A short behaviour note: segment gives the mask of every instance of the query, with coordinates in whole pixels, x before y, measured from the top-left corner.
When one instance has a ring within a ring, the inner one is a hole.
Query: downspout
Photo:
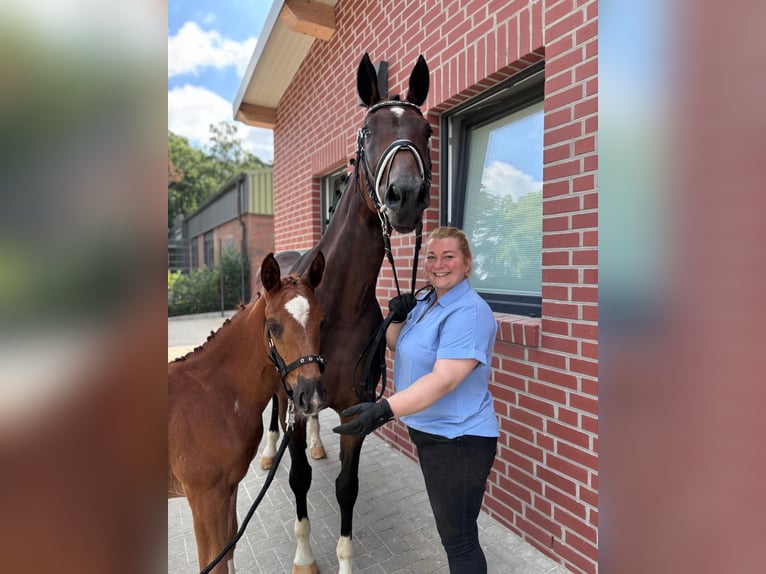
[[[238,218],[241,228],[241,246],[240,269],[240,291],[241,295],[240,299],[243,304],[247,304],[245,285],[245,261],[249,261],[247,245],[247,229],[244,221],[243,196],[246,185],[247,174],[243,173],[240,177],[238,184],[237,212]]]

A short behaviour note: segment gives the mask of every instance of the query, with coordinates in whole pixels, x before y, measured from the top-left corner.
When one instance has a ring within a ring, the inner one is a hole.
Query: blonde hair
[[[469,269],[465,276],[471,275],[472,267],[472,254],[468,240],[464,232],[457,228],[449,226],[442,226],[436,228],[429,234],[426,245],[426,249],[432,240],[441,239],[455,239],[459,250],[463,256],[469,263]]]

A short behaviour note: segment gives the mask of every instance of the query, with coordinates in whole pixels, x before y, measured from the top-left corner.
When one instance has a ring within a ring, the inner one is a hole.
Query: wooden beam
[[[332,37],[335,31],[334,7],[311,0],[286,0],[280,14],[281,20],[293,31],[326,41]]]
[[[244,103],[242,103],[236,115],[236,119],[250,126],[259,127],[270,129],[274,129],[276,122],[276,109]]]

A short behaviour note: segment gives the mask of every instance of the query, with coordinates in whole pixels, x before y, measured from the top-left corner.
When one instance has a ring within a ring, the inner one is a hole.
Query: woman
[[[417,302],[411,293],[391,299],[389,309],[394,318],[386,333],[387,346],[396,352],[393,377],[396,393],[376,403],[362,403],[342,412],[344,416],[359,415],[356,419],[333,429],[342,434],[366,435],[396,416],[408,426],[410,436],[416,447],[437,529],[447,554],[451,574],[486,574],[487,565],[478,537],[477,519],[481,506],[487,478],[494,460],[499,429],[488,384],[491,368],[491,357],[497,326],[491,309],[468,282],[472,261],[470,248],[464,232],[452,227],[439,227],[430,234],[426,246],[425,274],[434,289]]]

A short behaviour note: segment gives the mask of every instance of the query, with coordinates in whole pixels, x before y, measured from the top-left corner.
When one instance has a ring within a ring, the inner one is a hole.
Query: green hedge
[[[181,272],[168,272],[168,316],[172,316],[217,311],[221,309],[221,268],[220,264],[213,268],[204,267],[192,270],[188,275]],[[224,308],[228,310],[236,308],[240,302],[246,303],[249,299],[249,262],[245,259],[244,272],[244,280],[245,292],[243,297],[241,291],[241,256],[232,250],[226,250],[223,254],[223,263],[224,279],[223,283],[224,295]]]

